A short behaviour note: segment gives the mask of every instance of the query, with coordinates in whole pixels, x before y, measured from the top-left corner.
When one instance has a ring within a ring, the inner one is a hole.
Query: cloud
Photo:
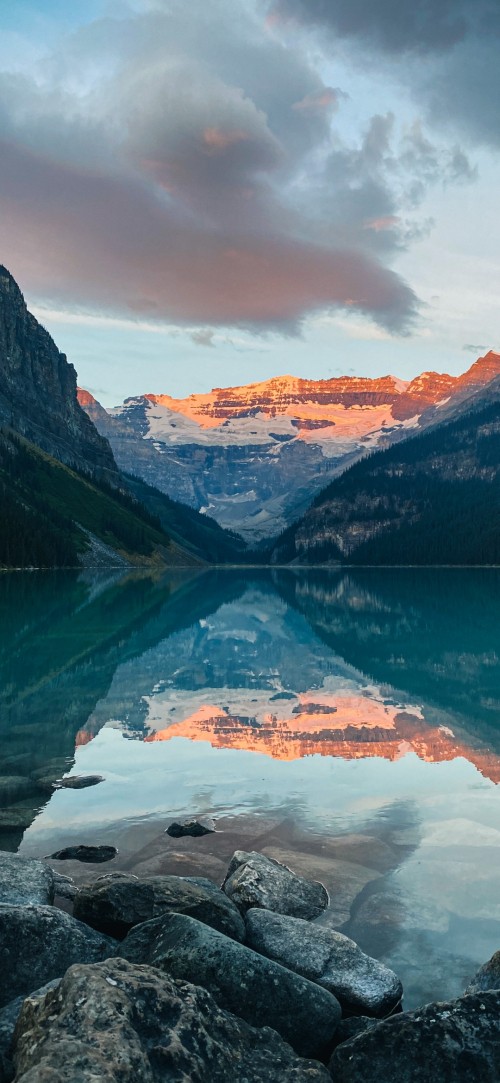
[[[278,33],[280,28],[296,34],[302,30],[314,34],[316,47],[322,49],[330,61],[347,45],[351,62],[357,54],[358,62],[380,72],[390,67],[390,76],[411,92],[429,123],[467,138],[472,143],[498,147],[500,143],[499,113],[500,109],[500,68],[498,64],[498,52],[500,41],[500,7],[497,0],[376,0],[281,0],[269,0],[270,23]]]
[[[332,117],[343,104],[346,93],[325,83],[301,41],[288,48],[263,23],[260,5],[244,0],[237,21],[227,0],[192,0],[187,19],[185,3],[159,1],[123,18],[94,21],[69,38],[34,75],[0,73],[0,211],[3,223],[3,257],[31,296],[53,307],[77,305],[89,312],[206,327],[229,326],[294,333],[308,314],[337,309],[364,314],[389,331],[407,332],[415,318],[419,302],[410,286],[391,267],[392,256],[416,239],[426,227],[411,215],[431,184],[472,178],[473,171],[458,144],[449,150],[431,143],[420,126],[401,134],[392,114],[373,116],[362,138],[347,146],[332,127]]]
[[[214,331],[208,327],[204,329],[200,329],[192,332],[190,337],[195,344],[206,347],[214,347]]]
[[[333,38],[349,39],[354,38],[390,54],[405,52],[434,53],[449,50],[468,35],[475,26],[483,26],[494,11],[492,0],[379,0],[375,3],[371,0],[275,0],[270,7],[272,25],[292,19],[303,24],[329,31]]]

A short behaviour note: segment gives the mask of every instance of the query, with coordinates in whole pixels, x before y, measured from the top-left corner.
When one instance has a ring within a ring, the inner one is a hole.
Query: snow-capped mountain
[[[241,387],[224,388],[182,399],[150,394],[126,400],[122,405],[106,412],[88,392],[80,391],[80,402],[102,434],[109,439],[119,466],[174,497],[212,515],[221,525],[237,530],[250,542],[279,532],[305,509],[320,489],[331,479],[369,451],[389,445],[453,413],[454,409],[500,374],[500,354],[490,351],[459,377],[427,371],[408,383],[390,375],[376,379],[345,377],[316,381],[284,376]]]

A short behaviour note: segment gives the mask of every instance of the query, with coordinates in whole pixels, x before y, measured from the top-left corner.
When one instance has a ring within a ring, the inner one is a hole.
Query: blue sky
[[[288,373],[317,379],[346,374],[412,376],[427,368],[458,373],[489,348],[499,348],[498,319],[500,225],[498,221],[500,76],[497,63],[500,14],[493,0],[435,0],[434,4],[367,0],[244,0],[183,3],[179,0],[90,0],[79,2],[15,0],[0,13],[0,259],[16,277],[30,305],[78,370],[80,381],[108,406],[145,391],[181,395]]]

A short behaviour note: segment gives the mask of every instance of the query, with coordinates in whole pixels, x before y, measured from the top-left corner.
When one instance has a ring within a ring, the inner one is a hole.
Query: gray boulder
[[[0,904],[18,905],[27,904],[48,904],[52,903],[54,896],[53,874],[50,868],[40,861],[0,850]]]
[[[253,1026],[271,1026],[302,1056],[315,1056],[332,1038],[341,1014],[339,1003],[328,991],[190,917],[172,914],[131,931],[116,953],[134,963],[144,962],[157,967],[177,979],[191,981],[208,990],[220,1006],[244,1019]]]
[[[330,1070],[335,1083],[370,1083],[376,1079],[380,1083],[488,1083],[497,1083],[500,1078],[500,991],[489,991],[478,995],[471,995],[446,1003],[431,1003],[416,1011],[393,1016],[338,1047],[330,1060]]]
[[[205,990],[174,981],[149,966],[135,967],[123,960],[114,960],[92,966],[73,966],[65,975],[58,990],[37,1003],[25,1002],[17,1027],[15,1057],[18,1083],[96,1083],[179,1083],[183,1080],[192,1083],[296,1083],[328,1083],[330,1076],[322,1064],[298,1058],[290,1047],[273,1031],[266,1027],[258,1030],[220,1009]]]
[[[351,1013],[378,1016],[387,1015],[401,1000],[403,990],[401,983],[393,971],[364,953],[349,937],[303,920],[253,908],[246,913],[247,943],[255,950],[326,988],[336,996],[343,1009]]]
[[[200,837],[207,834],[215,832],[216,828],[215,820],[211,817],[201,817],[189,819],[181,822],[174,821],[170,824],[165,833],[174,838],[178,838],[186,836],[195,837]]]
[[[477,993],[488,990],[500,990],[500,951],[497,951],[491,958],[491,959],[480,968],[471,981],[465,991],[466,994]]]
[[[253,906],[308,920],[318,917],[329,904],[329,896],[323,884],[306,879],[293,873],[287,866],[256,852],[236,851],[231,860],[223,885],[224,890],[243,914]]]
[[[112,875],[100,878],[92,884],[83,886],[78,892],[74,901],[74,916],[96,929],[120,938],[126,935],[133,926],[170,912],[187,914],[240,941],[245,938],[245,926],[239,911],[227,896],[211,881],[200,878],[187,878],[175,876],[159,876],[140,879],[132,875],[116,877]]]
[[[20,995],[27,995],[48,981],[61,977],[72,963],[99,961],[113,954],[116,947],[116,941],[95,932],[57,908],[49,906],[12,906],[0,905],[0,973],[2,977],[0,991],[0,1008]]]

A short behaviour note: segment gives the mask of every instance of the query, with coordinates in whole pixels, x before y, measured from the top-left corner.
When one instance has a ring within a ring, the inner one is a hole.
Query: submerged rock
[[[21,995],[27,995],[48,981],[61,977],[72,963],[99,961],[113,954],[117,942],[96,932],[55,907],[32,905],[18,906],[0,905],[0,972],[2,976],[0,991],[0,1007]]]
[[[0,904],[18,905],[27,904],[51,904],[54,897],[54,878],[51,870],[41,861],[6,852],[0,850]]]
[[[56,1079],[60,1083],[132,1083],[180,1083],[181,1079],[193,1083],[327,1083],[330,1075],[321,1064],[299,1058],[275,1032],[267,1027],[257,1030],[220,1008],[206,991],[189,984],[175,981],[147,966],[136,967],[121,959],[90,966],[73,966],[66,974],[57,991],[49,994],[44,1001],[25,1003],[17,1026],[15,1057],[18,1083],[38,1083]]]
[[[341,1014],[340,1004],[328,991],[190,917],[182,915],[169,915],[163,918],[139,927],[129,934],[118,950],[119,955],[135,963],[143,962],[157,967],[177,979],[191,981],[208,990],[220,1006],[244,1019],[253,1026],[271,1026],[303,1056],[313,1056],[332,1039]]]
[[[170,824],[165,833],[174,838],[185,837],[183,836],[199,837],[216,831],[216,824],[214,819],[210,817],[203,817],[190,819],[180,822],[174,821]]]
[[[236,851],[231,860],[223,885],[224,890],[244,915],[251,907],[257,907],[283,914],[309,920],[318,917],[328,905],[329,897],[323,884],[306,879],[293,873],[287,866],[256,852]]]
[[[376,1080],[380,1083],[486,1083],[496,1083],[500,1077],[500,991],[488,991],[478,995],[471,995],[446,1003],[432,1003],[410,1013],[402,1013],[382,1022],[351,1040],[338,1046],[330,1062],[330,1071],[336,1083],[369,1083]]]
[[[104,863],[114,858],[118,852],[117,848],[109,845],[94,846],[82,845],[66,847],[48,856],[52,860],[75,860],[86,863]]]
[[[471,981],[465,991],[466,994],[477,993],[488,990],[500,990],[500,951],[497,951],[491,958],[491,959],[480,968]]]
[[[132,927],[167,913],[177,912],[187,914],[237,940],[243,940],[245,935],[244,922],[237,908],[225,894],[211,881],[201,878],[186,878],[175,876],[161,876],[139,879],[132,875],[112,875],[101,877],[94,883],[80,888],[74,900],[74,916],[96,929],[120,938],[126,935]]]
[[[366,1015],[385,1016],[400,1002],[403,991],[401,983],[394,972],[375,959],[365,954],[352,940],[338,932],[323,928],[304,920],[253,908],[246,913],[247,943],[257,951],[326,988],[336,996],[345,1011]]]
[[[104,780],[104,776],[93,774],[95,775],[79,776],[71,776],[60,778],[54,784],[56,788],[81,789],[97,785]]]

